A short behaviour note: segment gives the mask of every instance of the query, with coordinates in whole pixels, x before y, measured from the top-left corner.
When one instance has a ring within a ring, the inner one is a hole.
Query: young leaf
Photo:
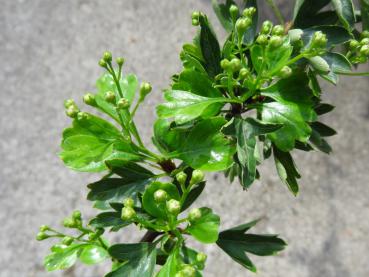
[[[200,218],[194,222],[191,222],[190,226],[186,229],[194,238],[203,243],[213,243],[217,241],[218,237],[218,233],[220,222],[220,217],[212,212],[210,208],[203,207],[205,208],[200,208],[201,214],[201,218]]]
[[[290,41],[288,35],[284,40],[282,45],[280,47],[274,48],[269,46],[267,47],[265,52],[266,72],[269,76],[273,76],[281,70],[283,66],[285,66],[290,57],[292,53],[293,48],[290,44]]]
[[[290,191],[296,196],[299,190],[298,184],[296,179],[298,179],[301,177],[289,152],[284,152],[280,150],[276,147],[273,147],[273,153],[277,171],[280,178],[287,186]]]
[[[109,248],[109,252],[112,257],[116,259],[125,261],[127,261],[113,271],[107,274],[105,277],[119,277],[123,276],[142,277],[152,277],[154,272],[156,260],[156,249],[154,244],[145,242],[140,243],[128,244],[118,244],[114,245]]]
[[[59,155],[65,164],[72,169],[79,171],[97,172],[106,169],[105,161],[114,157],[129,161],[137,161],[142,159],[138,152],[126,141],[122,139],[122,137],[118,129],[108,122],[91,114],[87,114],[87,118],[79,119],[74,119],[72,127],[65,129],[63,133],[63,137],[61,145],[62,149]]]
[[[225,4],[220,4],[219,5],[218,0],[212,0],[212,3],[213,9],[224,29],[229,33],[232,31],[233,27],[232,19],[230,14],[229,9],[231,5],[236,5],[234,1],[232,0],[227,0]]]
[[[216,115],[224,104],[228,101],[227,98],[220,97],[214,98],[210,98],[201,96],[184,91],[173,90],[169,90],[165,92],[165,99],[169,102],[161,104],[157,107],[157,113],[160,118],[173,118],[177,124],[182,124],[195,119],[199,117],[206,118]]]
[[[177,248],[175,248],[171,254],[168,257],[164,265],[160,270],[156,276],[157,277],[172,277],[176,275],[176,274],[179,270],[180,263],[179,258],[179,249]]]
[[[244,234],[257,223],[257,221],[253,221],[222,232],[219,234],[219,238],[216,244],[234,260],[249,270],[255,272],[257,270],[255,266],[249,258],[246,253],[247,252],[255,255],[262,256],[268,256],[273,255],[285,248],[286,243],[276,235],[266,235]]]
[[[352,0],[333,0],[331,1],[340,20],[344,27],[349,30],[352,30],[356,20],[355,16],[354,7]]]
[[[314,121],[316,117],[313,107],[312,96],[312,92],[308,85],[309,79],[304,75],[295,75],[290,78],[280,80],[275,84],[265,89],[261,94],[275,100],[272,102],[267,102],[262,104],[259,108],[262,121],[266,123],[277,124],[283,124],[283,127],[276,131],[267,135],[270,140],[275,143],[278,148],[285,152],[292,150],[294,147],[295,139],[306,143],[311,133],[311,129],[308,123]]]
[[[73,245],[59,249],[46,256],[44,260],[44,265],[47,271],[49,271],[60,270],[69,268],[74,265],[78,258],[78,254],[81,249],[82,245],[74,244]]]
[[[109,258],[109,254],[103,247],[96,245],[94,245],[90,244],[83,247],[81,252],[79,256],[80,261],[85,264],[90,265],[96,264],[101,262]]]

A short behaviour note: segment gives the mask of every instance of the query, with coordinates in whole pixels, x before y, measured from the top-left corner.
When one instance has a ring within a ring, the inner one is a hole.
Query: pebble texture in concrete
[[[0,58],[1,62],[0,141],[0,273],[0,277],[41,277],[45,276],[92,277],[103,276],[109,265],[93,267],[78,266],[65,272],[46,273],[42,267],[42,259],[48,252],[49,242],[39,243],[33,240],[39,225],[46,223],[55,226],[74,209],[81,209],[88,218],[96,213],[86,199],[86,184],[99,177],[90,174],[76,173],[65,168],[57,156],[61,132],[71,121],[65,117],[62,104],[63,100],[71,97],[80,100],[84,91],[94,90],[94,82],[101,72],[97,64],[98,57],[107,49],[126,58],[125,71],[137,73],[140,79],[153,83],[154,92],[139,112],[138,125],[146,143],[150,143],[151,128],[155,115],[154,108],[161,100],[161,90],[169,85],[169,77],[180,69],[179,54],[182,44],[191,40],[195,32],[190,23],[190,13],[194,10],[205,11],[216,22],[208,0],[145,0],[94,1],[80,0],[49,1],[43,0],[0,0]],[[295,153],[295,157],[303,176],[300,196],[294,198],[279,181],[272,163],[268,162],[261,167],[262,179],[247,192],[243,192],[237,183],[231,184],[220,174],[209,174],[208,186],[198,205],[208,205],[221,215],[223,229],[259,217],[265,217],[255,231],[281,234],[289,243],[288,249],[276,257],[254,258],[261,277],[369,277],[368,253],[369,215],[369,171],[369,105],[369,78],[342,78],[337,89],[329,84],[324,86],[326,100],[337,106],[336,110],[323,120],[336,128],[339,134],[330,140],[335,150],[332,155]],[[209,255],[205,276],[214,277],[255,276],[234,263],[214,246],[209,246],[204,249]],[[133,241],[139,237],[130,227],[116,241]],[[293,1],[287,1],[282,6],[290,11]],[[224,37],[219,24],[214,23],[216,31]]]

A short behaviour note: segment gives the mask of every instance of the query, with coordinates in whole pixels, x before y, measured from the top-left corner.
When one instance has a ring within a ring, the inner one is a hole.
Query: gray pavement
[[[150,143],[151,127],[155,117],[154,106],[161,101],[161,90],[169,85],[169,77],[180,69],[179,54],[182,44],[191,40],[195,32],[190,23],[191,10],[205,11],[216,22],[208,0],[156,0],[89,1],[85,0],[0,0],[0,82],[1,86],[0,119],[0,277],[25,277],[62,276],[94,277],[103,276],[109,265],[89,267],[79,265],[66,272],[46,273],[42,267],[42,259],[48,252],[49,242],[38,243],[33,239],[40,224],[56,225],[74,209],[81,209],[88,218],[96,213],[86,199],[86,183],[98,179],[97,175],[72,172],[63,166],[57,155],[62,129],[71,122],[64,114],[63,100],[71,97],[80,100],[85,91],[93,90],[95,79],[102,73],[96,62],[105,49],[126,58],[125,72],[135,72],[141,79],[153,83],[154,92],[139,112],[138,125],[146,143]],[[369,277],[369,197],[369,78],[342,78],[339,87],[325,85],[326,99],[337,106],[336,111],[323,119],[336,128],[339,134],[330,140],[335,152],[331,155],[296,153],[295,157],[303,176],[300,195],[295,199],[278,180],[273,164],[269,161],[261,167],[262,179],[247,192],[243,192],[237,183],[229,184],[221,174],[208,174],[209,183],[199,205],[209,205],[221,216],[223,229],[261,216],[265,219],[257,226],[256,231],[281,234],[289,243],[287,250],[276,257],[254,258],[261,277]],[[205,272],[206,277],[254,276],[232,261],[214,246],[207,246],[209,259]],[[139,235],[130,228],[114,241],[134,241]],[[293,1],[286,1],[283,8],[290,9]],[[215,23],[215,29],[224,37],[219,24]]]

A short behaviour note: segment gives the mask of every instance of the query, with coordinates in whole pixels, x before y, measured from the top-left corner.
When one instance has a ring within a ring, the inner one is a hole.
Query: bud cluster
[[[365,31],[361,34],[361,38],[360,41],[354,39],[350,40],[349,44],[350,56],[350,61],[353,63],[365,63],[368,61],[369,57],[369,31]]]
[[[125,198],[123,202],[124,207],[122,208],[121,215],[122,220],[128,221],[126,220],[131,220],[136,216],[136,212],[134,209],[134,200],[131,198]]]
[[[264,21],[261,28],[260,33],[256,40],[257,43],[263,46],[267,46],[271,48],[275,49],[279,47],[283,44],[283,37],[285,34],[285,30],[283,26],[281,25],[277,25],[273,26],[273,24],[271,21],[267,20],[268,21]]]

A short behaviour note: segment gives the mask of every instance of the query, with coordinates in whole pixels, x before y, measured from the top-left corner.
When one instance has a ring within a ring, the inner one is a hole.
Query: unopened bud
[[[207,255],[205,253],[201,252],[200,252],[196,255],[196,261],[200,263],[204,263],[206,261],[207,257]]]
[[[263,34],[269,34],[271,32],[273,25],[274,24],[270,21],[264,21],[262,25],[260,33],[261,32]]]
[[[111,91],[109,91],[105,93],[105,100],[110,103],[115,103],[116,99],[115,93]]]
[[[275,35],[280,36],[284,35],[284,29],[282,25],[275,25],[272,30],[272,35]]]
[[[123,204],[125,207],[129,207],[133,208],[134,206],[134,201],[133,199],[129,197],[130,198],[126,198],[123,200]]]
[[[74,212],[73,210],[72,217],[74,220],[81,220],[82,216],[81,218],[81,212],[79,210],[75,210]]]
[[[72,99],[68,99],[64,101],[64,107],[67,108],[68,108],[73,105],[76,105],[74,100]]]
[[[194,11],[191,16],[192,19],[194,19],[198,20],[200,16],[200,13],[198,11]]]
[[[191,209],[188,215],[188,218],[190,222],[194,222],[201,218],[202,214],[200,209],[196,208],[192,208],[194,209]]]
[[[280,47],[283,43],[283,39],[279,36],[277,36],[273,35],[273,37],[272,35],[269,41],[269,46],[272,48],[276,48]]]
[[[78,112],[77,117],[78,120],[85,120],[89,118],[89,117],[88,113],[84,112]]]
[[[247,17],[245,18],[241,18],[237,20],[236,24],[236,28],[239,35],[242,36],[245,32],[250,26],[252,23],[251,19]]]
[[[230,66],[233,72],[235,72],[239,71],[241,67],[241,63],[240,59],[236,58],[233,58],[230,62]]]
[[[46,239],[50,237],[45,233],[43,232],[39,232],[36,237],[36,240],[41,241]]]
[[[108,63],[112,61],[112,56],[111,52],[108,52],[108,51],[104,53],[103,56],[103,60]]]
[[[66,115],[71,118],[76,118],[79,112],[79,110],[77,106],[73,105],[69,106],[66,110]]]
[[[360,43],[356,40],[352,39],[351,41],[350,39],[349,47],[351,51],[355,51],[360,45]]]
[[[101,59],[98,64],[100,64],[98,65],[104,68],[108,67],[107,66],[107,64],[105,60],[103,59]]]
[[[248,77],[250,73],[248,69],[246,68],[241,68],[241,70],[239,72],[239,78],[243,80],[247,78]]]
[[[268,36],[264,34],[261,34],[257,37],[256,42],[259,43],[261,45],[266,45],[268,42]]]
[[[72,237],[67,236],[63,238],[61,242],[62,244],[67,245],[67,246],[71,244],[74,240]]]
[[[256,8],[254,7],[250,7],[245,9],[244,8],[243,14],[245,17],[249,17],[252,18],[256,12]]]
[[[84,103],[91,106],[95,106],[96,104],[95,97],[94,95],[90,93],[86,93],[83,97],[83,99]]]
[[[130,104],[128,100],[126,98],[123,98],[119,99],[119,100],[117,104],[118,108],[122,109],[126,109],[129,108]]]
[[[190,180],[191,185],[192,184],[195,184],[203,181],[204,179],[204,174],[201,170],[197,170],[197,169],[192,172],[191,182]]]
[[[365,38],[360,41],[360,45],[364,46],[365,45],[369,45],[369,38]]]
[[[230,66],[230,61],[227,59],[223,59],[220,64],[222,69],[224,70],[228,70]]]
[[[124,62],[124,58],[120,57],[119,56],[116,60],[116,64],[117,62],[118,66],[122,67],[120,66],[123,66]]]
[[[122,212],[121,216],[122,220],[131,220],[136,214],[135,210],[131,207],[124,207],[122,208]]]
[[[369,45],[365,45],[361,47],[360,50],[360,54],[365,56],[369,56]]]
[[[63,221],[63,226],[67,228],[74,228],[76,225],[75,221],[71,218],[65,218]]]
[[[169,213],[176,215],[180,212],[181,207],[180,202],[174,199],[170,199],[170,200],[166,202],[166,206]]]
[[[146,82],[142,82],[140,88],[140,98],[143,100],[152,90],[152,85],[151,87],[150,83]]]
[[[325,48],[328,40],[327,39],[326,35],[320,31],[318,31],[314,33],[312,40],[312,47],[315,48]]]
[[[176,178],[179,183],[181,186],[185,185],[187,178],[187,174],[183,172],[178,172],[180,173],[176,174]]]
[[[369,30],[364,30],[361,34],[361,38],[369,38]]]
[[[196,275],[196,269],[192,266],[187,264],[185,265],[184,265],[180,272],[182,272],[183,276],[184,277],[195,277]]]
[[[292,74],[292,69],[288,66],[284,66],[280,71],[278,75],[279,75],[279,77],[283,79],[286,78],[290,77]]]
[[[50,228],[50,227],[46,225],[41,225],[39,229],[41,233],[42,232],[45,232],[51,229]]]
[[[167,196],[167,195],[166,191],[165,191],[161,189],[157,190],[154,194],[154,198],[156,202],[161,203],[159,202],[164,202],[166,200]]]
[[[230,14],[233,21],[235,21],[239,15],[239,8],[235,5],[231,5],[229,9]]]
[[[199,20],[197,19],[192,19],[192,21],[191,22],[193,26],[199,26]]]

